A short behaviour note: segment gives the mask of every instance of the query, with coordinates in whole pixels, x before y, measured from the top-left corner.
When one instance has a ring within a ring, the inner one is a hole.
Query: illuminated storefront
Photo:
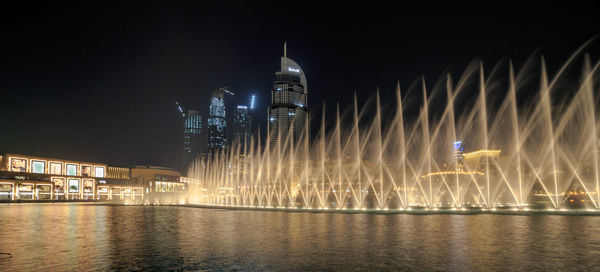
[[[147,166],[120,167],[97,163],[57,159],[23,155],[9,154],[2,154],[0,158],[0,201],[43,200],[68,201],[123,201],[128,200],[143,201],[147,196],[148,192],[166,193],[181,192],[185,191],[185,186],[180,180],[180,174],[175,170],[163,167]]]
[[[14,187],[14,183],[10,182],[1,182],[0,180],[0,200],[13,200],[14,198],[14,191],[15,191]]]

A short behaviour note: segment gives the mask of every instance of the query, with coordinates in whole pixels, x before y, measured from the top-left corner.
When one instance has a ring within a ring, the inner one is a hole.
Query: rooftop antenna
[[[181,115],[184,119],[186,115],[181,104],[176,100],[176,106],[178,111]]]
[[[285,41],[284,44],[284,65],[287,65],[287,41]]]

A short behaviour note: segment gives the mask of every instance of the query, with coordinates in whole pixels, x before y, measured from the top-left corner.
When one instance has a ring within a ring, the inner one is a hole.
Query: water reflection
[[[471,271],[492,270],[592,270],[600,264],[600,237],[597,233],[600,217],[539,215],[532,216],[484,215],[393,215],[269,212],[200,209],[179,207],[150,207],[59,204],[0,205],[0,252],[12,252],[13,258],[0,261],[0,270],[12,271],[49,270],[67,271],[74,270],[86,270],[155,271],[171,269],[196,270],[306,270],[318,268],[332,270],[467,270]]]

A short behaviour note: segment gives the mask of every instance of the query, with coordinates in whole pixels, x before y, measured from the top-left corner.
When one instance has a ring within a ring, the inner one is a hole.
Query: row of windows
[[[54,161],[50,161],[15,157],[11,157],[9,161],[9,170],[12,172],[25,172],[41,174],[66,175],[74,176],[105,177],[105,166],[96,166],[73,163],[66,163]]]
[[[303,87],[301,85],[293,84],[276,84],[273,92],[272,93],[272,97],[271,104],[301,104],[306,105],[306,95],[303,91]]]
[[[306,111],[301,109],[295,109],[284,107],[269,108],[269,130],[271,137],[272,143],[276,142],[279,136],[286,137],[289,133],[293,126],[293,131],[291,132],[294,142],[298,142],[305,128],[306,120]]]

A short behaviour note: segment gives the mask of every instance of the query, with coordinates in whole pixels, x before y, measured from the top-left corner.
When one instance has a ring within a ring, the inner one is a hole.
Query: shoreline
[[[158,206],[173,207],[196,208],[221,210],[260,211],[299,213],[303,212],[308,213],[364,214],[389,215],[397,214],[418,215],[441,215],[445,214],[454,215],[481,215],[485,214],[496,215],[517,215],[521,216],[544,215],[583,216],[600,216],[600,210],[594,210],[590,209],[582,210],[552,209],[534,209],[524,210],[504,209],[490,210],[474,209],[460,210],[444,209],[432,210],[422,209],[402,210],[398,209],[392,210],[370,209],[323,209],[301,208],[252,207],[207,205],[199,204],[132,204],[121,201],[81,200],[18,200],[14,201],[0,201],[0,206],[10,204],[75,204],[88,205],[111,206]]]
[[[102,205],[100,204],[126,205],[123,201],[119,200],[112,201],[102,200],[0,200],[0,205],[5,204],[24,204],[28,203],[35,204],[48,204],[65,203],[88,204],[93,204]]]
[[[477,215],[481,214],[502,215],[519,215],[523,216],[534,215],[555,215],[578,216],[600,216],[600,210],[589,210],[543,209],[517,210],[506,209],[488,210],[475,209],[459,210],[446,209],[430,210],[421,209],[403,210],[359,209],[361,210],[351,209],[318,209],[296,208],[255,207],[227,206],[208,205],[196,204],[183,204],[179,205],[169,205],[172,206],[178,206],[192,208],[231,210],[262,211],[294,212],[321,213],[356,214],[372,214],[385,215],[398,214],[421,215],[451,214],[462,215]]]

